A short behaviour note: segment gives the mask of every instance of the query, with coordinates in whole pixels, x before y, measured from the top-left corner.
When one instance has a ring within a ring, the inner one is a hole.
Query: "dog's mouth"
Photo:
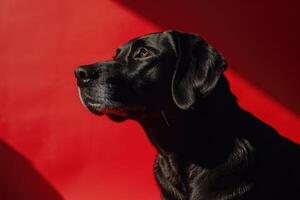
[[[143,113],[145,109],[141,106],[131,105],[124,105],[123,103],[107,98],[101,98],[101,101],[92,97],[78,88],[79,89],[79,93],[80,99],[83,105],[88,108],[91,112],[97,115],[106,115],[110,118],[115,121],[123,121],[129,118],[137,118]]]

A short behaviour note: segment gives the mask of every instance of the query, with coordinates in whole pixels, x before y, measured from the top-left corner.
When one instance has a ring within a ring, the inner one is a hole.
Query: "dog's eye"
[[[151,52],[145,48],[140,48],[137,52],[134,57],[137,58],[145,58],[151,56]]]

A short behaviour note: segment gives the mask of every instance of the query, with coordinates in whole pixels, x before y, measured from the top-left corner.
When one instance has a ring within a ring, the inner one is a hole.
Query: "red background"
[[[159,199],[159,192],[153,177],[152,167],[155,151],[148,141],[140,126],[135,122],[114,123],[105,117],[98,117],[91,114],[82,106],[78,97],[76,84],[73,72],[76,66],[101,60],[110,59],[118,46],[132,38],[146,33],[168,29],[177,29],[196,32],[200,34],[224,54],[229,64],[229,69],[226,73],[232,89],[237,96],[241,105],[277,129],[285,136],[300,143],[300,101],[299,56],[300,36],[298,8],[299,4],[297,0],[275,1],[268,0],[264,1],[255,0],[248,3],[236,0],[230,1],[147,1],[149,2],[128,0],[120,1],[90,0],[81,1],[61,0],[44,1],[32,0],[1,0],[0,5],[0,127],[0,200],[34,199],[57,200],[64,198],[68,200],[97,199],[143,199],[147,200]]]

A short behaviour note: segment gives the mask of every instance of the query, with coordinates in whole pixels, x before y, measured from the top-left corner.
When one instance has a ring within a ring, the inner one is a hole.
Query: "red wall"
[[[78,97],[73,72],[76,66],[111,58],[117,47],[131,38],[145,33],[173,28],[197,32],[208,40],[224,54],[228,61],[230,69],[226,74],[230,81],[232,89],[238,97],[240,104],[274,127],[287,137],[300,143],[300,119],[300,88],[298,52],[300,31],[298,27],[297,2],[290,0],[278,3],[269,1],[252,1],[246,4],[236,0],[230,3],[223,1],[193,1],[175,2],[169,1],[151,2],[127,0],[121,1],[89,0],[82,1],[60,0],[45,1],[31,0],[1,0],[0,5],[0,76],[0,199],[8,200],[31,199],[68,199],[72,200],[93,199],[159,199],[159,193],[153,178],[152,167],[155,151],[148,141],[140,126],[136,122],[114,123],[105,117],[99,117],[92,115],[82,106]]]

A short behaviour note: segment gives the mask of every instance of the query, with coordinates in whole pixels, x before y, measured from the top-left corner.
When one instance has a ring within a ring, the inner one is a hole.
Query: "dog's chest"
[[[173,157],[163,157],[160,155],[158,155],[155,161],[154,170],[155,176],[161,190],[163,200],[206,200],[210,199],[219,200],[224,199],[224,197],[229,200],[246,199],[245,196],[251,190],[253,185],[245,182],[234,181],[234,178],[230,178],[233,180],[227,182],[224,177],[219,177],[218,174],[214,173],[207,169],[197,165],[189,163],[185,163]],[[228,185],[233,187],[227,187]]]
[[[154,170],[156,178],[161,190],[163,198],[167,200],[169,199],[176,200],[181,200],[190,199],[186,196],[191,196],[194,190],[193,187],[197,187],[198,191],[201,187],[202,193],[204,193],[205,187],[204,187],[206,179],[206,170],[198,166],[192,164],[184,163],[180,162],[172,156],[167,158],[160,155],[158,155],[155,161]]]

